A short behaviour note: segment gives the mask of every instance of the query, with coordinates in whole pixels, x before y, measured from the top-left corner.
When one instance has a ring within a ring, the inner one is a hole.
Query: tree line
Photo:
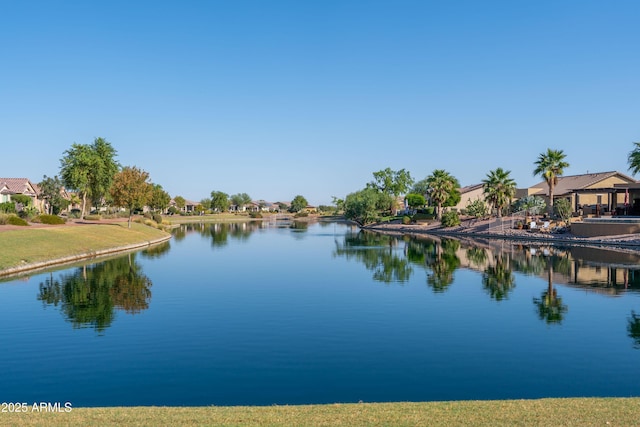
[[[171,196],[165,191],[161,185],[152,183],[147,172],[135,166],[123,166],[116,160],[117,152],[111,143],[102,138],[97,138],[90,144],[74,144],[64,152],[60,162],[60,175],[52,177],[44,176],[42,181],[38,184],[40,188],[40,197],[47,200],[50,214],[58,214],[72,203],[81,204],[80,217],[83,218],[91,207],[113,206],[127,209],[129,213],[129,225],[133,212],[147,206],[154,212],[170,209]],[[203,199],[197,207],[200,211],[227,212],[231,205],[244,206],[252,201],[248,193],[239,193],[231,196],[221,191],[211,191],[211,198]],[[280,204],[279,210],[287,209],[293,212],[299,212],[308,206],[307,200],[298,194],[289,205]],[[186,199],[177,195],[174,199],[177,209],[173,208],[175,213],[186,206]],[[71,199],[63,197],[63,189],[71,192]]]

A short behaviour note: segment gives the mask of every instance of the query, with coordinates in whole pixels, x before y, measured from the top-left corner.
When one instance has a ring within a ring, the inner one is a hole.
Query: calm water
[[[200,224],[179,228],[170,244],[92,264],[43,273],[0,283],[0,367],[0,402],[72,402],[73,406],[294,404],[339,402],[408,401],[593,396],[640,396],[640,256],[585,248],[528,247],[496,242],[395,238],[364,233],[337,223],[306,225],[266,223],[262,224]]]

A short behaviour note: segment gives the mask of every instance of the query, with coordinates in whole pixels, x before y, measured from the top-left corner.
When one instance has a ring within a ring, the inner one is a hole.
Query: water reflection
[[[268,221],[252,221],[219,223],[203,222],[182,224],[173,229],[172,233],[175,240],[180,241],[190,234],[196,233],[211,240],[211,243],[214,248],[226,246],[231,240],[243,242],[247,242],[252,233],[260,230],[270,228],[284,228],[291,229],[294,237],[299,238],[303,237],[302,233],[308,230],[308,222],[293,221],[288,220]]]
[[[374,276],[384,281],[406,282],[414,272],[411,266],[418,266],[427,273],[427,284],[436,292],[445,292],[454,281],[454,272],[460,268],[475,270],[482,274],[482,283],[489,296],[497,301],[505,300],[516,285],[516,273],[542,277],[550,283],[581,287],[596,292],[614,296],[624,292],[640,290],[640,256],[637,252],[614,249],[525,244],[514,242],[467,239],[460,240],[451,238],[392,236],[359,231],[347,233],[341,241],[336,241],[335,256],[341,256],[364,263],[366,268],[374,272]],[[547,291],[549,300],[554,293],[552,286]]]
[[[62,312],[67,320],[77,328],[91,327],[100,333],[110,326],[114,318],[114,309],[120,309],[130,314],[138,313],[148,308],[151,297],[151,290],[152,282],[142,271],[140,264],[136,262],[136,254],[132,253],[127,256],[109,260],[89,266],[83,266],[62,274],[57,278],[51,273],[47,279],[39,284],[39,294],[37,298],[46,305],[60,306]]]
[[[628,320],[627,330],[629,337],[633,339],[634,343],[634,348],[640,349],[640,315],[636,314],[635,311],[631,311],[631,316]]]

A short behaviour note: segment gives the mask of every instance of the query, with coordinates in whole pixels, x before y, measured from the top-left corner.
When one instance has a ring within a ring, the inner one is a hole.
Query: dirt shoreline
[[[502,230],[495,230],[487,231],[487,225],[492,221],[479,221],[475,222],[465,221],[460,226],[445,228],[438,223],[422,224],[380,223],[364,227],[363,229],[387,234],[406,235],[427,235],[440,236],[463,237],[528,242],[540,244],[562,244],[603,247],[616,247],[640,251],[640,234],[632,234],[590,237],[579,237],[574,235],[569,231],[562,233],[544,232],[506,228]]]

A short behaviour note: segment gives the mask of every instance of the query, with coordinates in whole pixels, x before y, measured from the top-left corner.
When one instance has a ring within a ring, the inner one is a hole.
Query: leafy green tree
[[[110,143],[103,138],[96,138],[90,147],[95,157],[95,169],[90,176],[90,193],[93,206],[99,207],[103,199],[109,195],[109,191],[115,175],[119,171],[120,167],[119,163],[115,160],[117,153]]]
[[[347,195],[344,202],[344,214],[346,218],[351,220],[362,226],[376,222],[380,216],[381,209],[387,209],[390,201],[390,196],[384,194],[373,188],[366,188],[364,189]]]
[[[414,209],[424,206],[426,203],[425,197],[421,194],[411,193],[405,196],[405,199],[409,207],[413,208]]]
[[[451,190],[447,199],[443,202],[442,207],[449,207],[457,205],[461,201],[460,187],[460,183],[455,177],[451,176],[453,181],[453,185]],[[411,193],[420,194],[424,195],[427,198],[429,198],[430,192],[430,180],[428,176],[426,178],[415,183],[411,190]]]
[[[221,191],[211,191],[211,202],[210,206],[213,211],[224,212],[228,210],[230,206],[229,195]]]
[[[65,151],[61,163],[60,174],[63,184],[70,190],[75,190],[81,194],[82,204],[82,218],[86,211],[86,203],[88,199],[98,206],[109,191],[113,179],[118,170],[119,166],[115,160],[116,152],[110,144],[102,138],[96,138],[92,145],[73,144],[71,148]]]
[[[634,142],[634,149],[630,152],[628,156],[628,160],[629,170],[634,174],[638,174],[640,171],[640,142]]]
[[[69,201],[62,196],[62,192],[64,188],[62,181],[56,176],[52,178],[44,175],[42,180],[38,185],[40,189],[40,195],[39,197],[47,201],[49,209],[48,214],[57,214],[68,207]]]
[[[176,207],[180,210],[184,209],[186,205],[186,200],[181,196],[177,196],[173,198],[176,205]]]
[[[398,196],[406,193],[414,182],[409,172],[402,169],[398,171],[394,171],[389,168],[373,173],[374,181],[370,182],[367,186],[376,189],[381,192],[389,195]]]
[[[501,168],[497,168],[497,169],[488,173],[485,179],[482,180],[483,187],[483,191],[485,198],[497,211],[497,216],[502,217],[502,210],[506,207],[510,205],[511,201],[515,194],[516,184],[514,180],[510,178],[510,171],[506,171]]]
[[[295,196],[291,203],[290,210],[291,212],[296,213],[301,211],[307,207],[308,203],[306,199],[301,195],[296,195],[298,196]]]
[[[335,196],[332,196],[332,202],[335,207],[335,210],[336,214],[339,212],[344,210],[344,199],[339,198]]]
[[[436,169],[426,179],[428,187],[428,195],[430,199],[437,207],[436,216],[439,221],[442,217],[442,210],[443,206],[451,196],[451,194],[457,191],[459,192],[459,185],[457,179],[444,170]]]
[[[558,181],[558,177],[563,175],[564,169],[569,167],[569,163],[564,160],[566,156],[563,152],[563,150],[553,150],[548,148],[546,153],[541,153],[535,163],[536,167],[533,173],[534,176],[539,175],[547,182],[549,189],[549,203],[548,210],[549,214],[553,214],[554,198],[554,189]]]
[[[116,174],[111,188],[111,192],[114,202],[117,206],[124,207],[129,210],[128,226],[130,229],[133,210],[140,209],[147,205],[152,196],[152,186],[148,181],[149,177],[148,173],[135,167],[124,167],[122,171]]]
[[[151,196],[150,200],[148,204],[150,208],[154,211],[163,211],[169,207],[170,202],[171,198],[169,194],[165,191],[161,185],[157,184],[152,184],[152,189]]]
[[[236,206],[237,208],[238,209],[248,204],[252,201],[251,197],[246,193],[237,193],[239,194],[232,195],[230,199],[232,204]]]

